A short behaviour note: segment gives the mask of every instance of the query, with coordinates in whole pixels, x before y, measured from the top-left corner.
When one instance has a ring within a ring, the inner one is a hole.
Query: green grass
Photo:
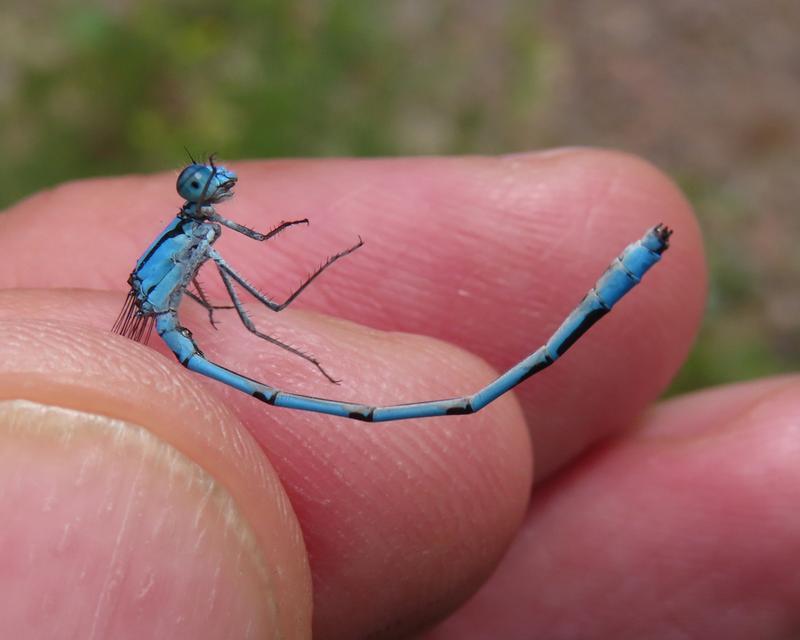
[[[304,10],[302,4],[287,1],[222,3],[199,0],[190,2],[137,2],[125,14],[96,6],[52,6],[44,24],[35,19],[20,26],[32,45],[12,59],[18,73],[14,94],[2,103],[3,153],[8,166],[0,175],[2,206],[38,188],[70,178],[174,167],[185,161],[184,145],[198,154],[214,149],[227,157],[391,153],[396,149],[383,121],[391,107],[395,85],[391,71],[399,65],[387,34],[381,31],[380,7],[368,1],[335,1]],[[57,51],[42,59],[36,47]]]
[[[38,189],[71,178],[173,168],[185,162],[184,145],[197,155],[214,150],[227,158],[340,155],[387,155],[424,152],[453,153],[503,150],[503,141],[491,134],[492,122],[506,121],[512,109],[522,113],[536,100],[533,77],[537,60],[537,39],[509,15],[504,80],[515,86],[515,96],[481,96],[481,92],[465,90],[475,83],[472,70],[463,68],[464,49],[476,43],[469,37],[459,44],[445,4],[428,10],[421,24],[386,4],[365,0],[332,0],[316,2],[246,0],[230,4],[201,0],[165,3],[141,0],[125,10],[94,4],[80,6],[51,2],[48,11],[28,13],[21,2],[0,14],[14,38],[0,44],[0,51],[13,73],[4,96],[0,84],[0,148],[7,167],[0,175],[0,207]],[[494,118],[489,110],[503,107],[504,118]]]

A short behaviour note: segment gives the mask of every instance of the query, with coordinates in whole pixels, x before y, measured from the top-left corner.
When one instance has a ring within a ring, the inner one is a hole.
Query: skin
[[[0,216],[0,287],[0,439],[0,510],[6,523],[0,534],[0,636],[27,638],[67,631],[75,637],[208,637],[381,638],[417,636],[432,638],[790,638],[799,628],[800,583],[790,561],[800,552],[796,431],[800,422],[800,378],[784,377],[706,391],[652,406],[689,351],[705,304],[705,268],[698,228],[686,201],[660,172],[631,156],[587,149],[497,158],[302,161],[227,163],[240,177],[236,198],[219,206],[221,214],[263,231],[285,219],[310,217],[311,227],[288,230],[264,246],[226,230],[216,248],[256,285],[279,300],[319,261],[363,236],[366,246],[331,269],[288,310],[275,314],[249,303],[256,325],[318,357],[343,384],[333,387],[306,363],[247,334],[231,311],[217,311],[220,332],[209,327],[205,311],[187,299],[180,313],[209,357],[256,378],[294,391],[358,401],[404,402],[471,391],[542,343],[622,247],[658,221],[677,229],[670,251],[638,287],[557,364],[476,415],[376,425],[276,409],[184,370],[154,337],[147,347],[110,334],[133,262],[178,209],[173,174],[76,182],[33,196]],[[201,278],[211,299],[223,302],[221,286],[211,271]]]

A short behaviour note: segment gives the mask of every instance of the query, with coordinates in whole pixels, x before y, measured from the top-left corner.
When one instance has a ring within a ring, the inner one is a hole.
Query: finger
[[[380,637],[389,630],[394,636],[426,624],[452,610],[481,584],[500,558],[525,513],[531,480],[531,452],[523,417],[513,397],[504,398],[478,414],[392,424],[370,424],[270,407],[223,385],[184,371],[169,353],[169,360],[119,337],[108,336],[93,350],[81,351],[89,359],[108,359],[104,350],[135,351],[164,377],[162,384],[194,387],[193,393],[180,400],[180,408],[201,397],[205,406],[228,405],[255,435],[279,473],[303,529],[314,578],[314,637]],[[479,378],[492,376],[487,366],[470,354],[434,340],[403,334],[389,334],[299,311],[268,316],[251,308],[256,322],[282,341],[295,345],[301,335],[306,348],[326,363],[342,385],[331,385],[305,361],[275,347],[261,343],[241,327],[234,316],[220,314],[221,332],[209,328],[203,309],[196,305],[186,307],[186,319],[207,356],[254,378],[315,395],[376,403],[442,397],[473,386]],[[74,291],[0,292],[0,314],[35,322],[56,318],[64,326],[108,325],[104,320],[121,302],[121,295]],[[192,432],[202,434],[209,426],[199,423]],[[152,386],[136,394],[153,393]]]
[[[664,388],[685,357],[701,317],[706,279],[698,228],[689,208],[672,184],[650,165],[621,154],[586,149],[500,158],[301,161],[233,163],[241,178],[236,199],[219,207],[223,214],[262,230],[286,219],[310,217],[313,226],[288,230],[265,246],[227,231],[218,248],[256,284],[281,300],[322,258],[352,244],[360,233],[366,246],[333,267],[295,302],[298,306],[322,311],[381,329],[419,333],[452,342],[479,355],[501,371],[541,345],[623,247],[659,221],[676,228],[673,246],[656,269],[558,364],[518,389],[535,439],[540,473],[545,474],[601,438],[624,428]],[[122,289],[136,258],[178,208],[173,175],[74,183],[28,200],[0,218],[0,245],[9,266],[1,283],[7,286],[75,286]],[[220,293],[219,283],[211,276],[208,291]],[[61,230],[57,242],[49,241],[55,228]]]
[[[723,638],[797,638],[800,589],[795,567],[800,545],[800,518],[795,507],[800,497],[797,432],[800,421],[800,376],[720,388],[668,402],[657,409],[638,430],[553,479],[534,500],[522,533],[494,577],[467,606],[425,638],[432,640],[495,638],[673,638],[678,628],[682,637]]]
[[[76,637],[309,638],[311,621],[310,574],[298,524],[278,480],[255,442],[230,413],[183,376],[174,376],[159,354],[97,331],[76,329],[67,323],[32,319],[19,299],[4,292],[0,324],[0,505],[4,525],[0,529],[0,637]]]

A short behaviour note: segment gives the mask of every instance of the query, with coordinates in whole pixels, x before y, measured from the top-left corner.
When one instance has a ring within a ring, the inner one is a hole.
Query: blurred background
[[[562,145],[600,145],[624,149],[650,159],[677,180],[695,206],[706,234],[713,287],[703,334],[671,392],[800,368],[800,181],[796,173],[800,166],[800,4],[797,0],[643,3],[636,0],[492,0],[401,0],[243,0],[229,4],[213,0],[113,0],[73,3],[50,0],[4,0],[0,17],[0,208],[36,190],[73,178],[174,169],[185,163],[184,144],[197,153],[213,150],[226,157],[499,153]]]

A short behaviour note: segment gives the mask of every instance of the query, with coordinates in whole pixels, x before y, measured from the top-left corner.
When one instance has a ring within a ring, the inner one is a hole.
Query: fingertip
[[[536,278],[543,283],[538,290],[553,301],[550,308],[542,308],[539,314],[555,326],[560,322],[556,309],[565,315],[591,282],[623,247],[660,222],[673,230],[669,249],[630,294],[572,350],[568,357],[537,381],[520,390],[530,409],[529,414],[537,446],[537,473],[545,476],[593,442],[627,426],[666,386],[685,360],[700,325],[705,306],[707,275],[701,232],[690,205],[672,180],[652,164],[632,154],[602,149],[572,148],[504,157],[518,190],[529,196],[514,196],[513,202],[522,202],[520,217],[529,221],[514,224],[515,229],[533,225],[545,259],[535,265]]]

